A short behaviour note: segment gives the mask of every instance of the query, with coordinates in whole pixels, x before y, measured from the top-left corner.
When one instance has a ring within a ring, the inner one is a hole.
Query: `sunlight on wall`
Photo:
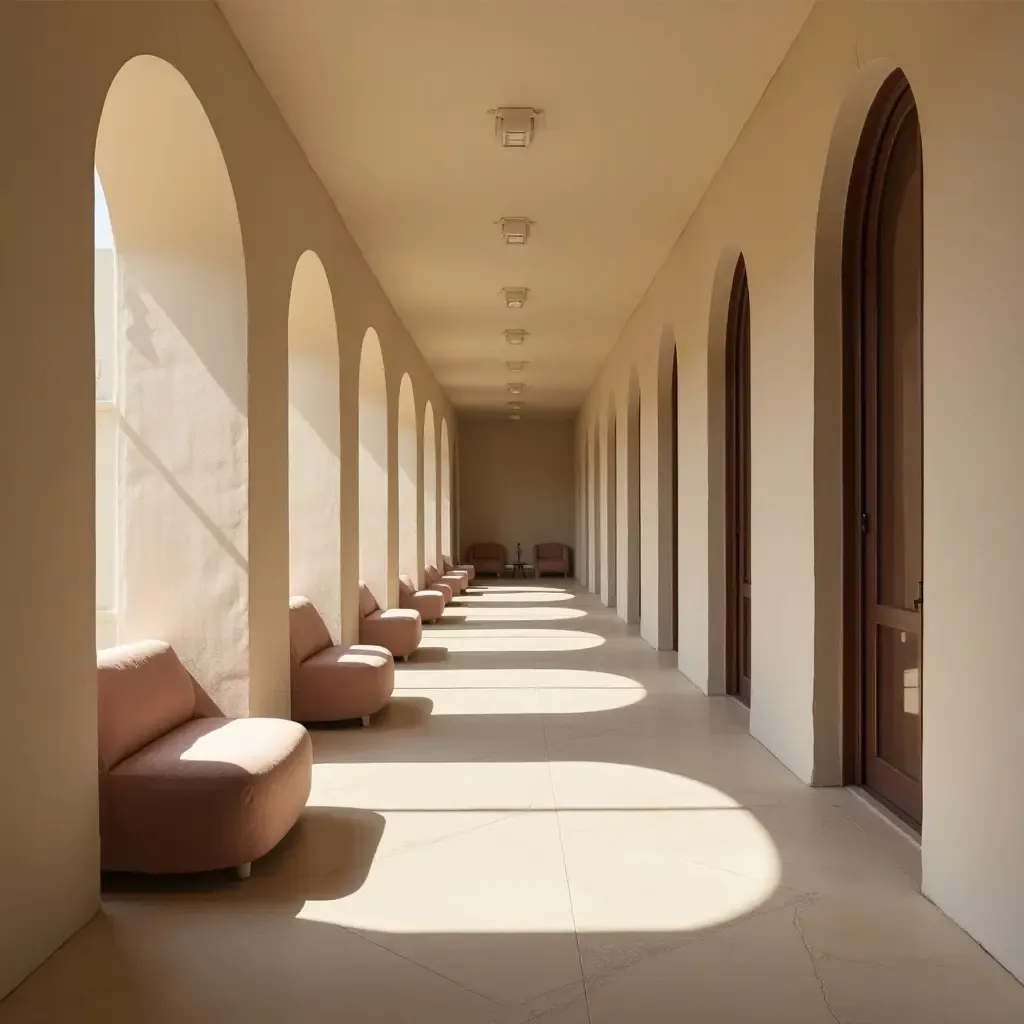
[[[438,545],[439,522],[438,517],[436,439],[433,407],[428,400],[424,413],[423,446],[423,505],[424,527],[424,562],[440,568]]]
[[[414,581],[422,582],[423,561],[419,556],[418,527],[418,444],[414,390],[411,379],[407,373],[402,379],[399,395],[398,424],[398,514],[399,546],[399,573],[409,575]]]
[[[341,626],[341,522],[340,401],[338,379],[338,342],[333,300],[327,275],[318,256],[308,249],[298,260],[293,278],[288,321],[289,447],[289,560],[291,594],[310,598],[334,635],[338,636]]]
[[[386,607],[389,599],[388,534],[388,417],[386,379],[382,351],[376,332],[370,327],[364,336],[360,360],[359,383],[359,528],[360,578],[367,584],[381,606]]]

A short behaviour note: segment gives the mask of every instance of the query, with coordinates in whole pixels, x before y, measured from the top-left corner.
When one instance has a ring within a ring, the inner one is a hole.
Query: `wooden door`
[[[727,690],[749,706],[751,699],[751,458],[750,381],[750,311],[748,283],[744,260],[740,256],[734,278],[727,331],[726,371],[727,375],[727,596]]]
[[[860,540],[860,564],[857,618],[860,738],[863,783],[908,820],[919,825],[922,814],[923,677],[922,672],[923,584],[923,340],[922,328],[923,210],[921,141],[917,111],[909,85],[901,75],[882,94],[864,182],[857,274],[859,285],[859,336],[856,351],[858,433],[855,468]]]

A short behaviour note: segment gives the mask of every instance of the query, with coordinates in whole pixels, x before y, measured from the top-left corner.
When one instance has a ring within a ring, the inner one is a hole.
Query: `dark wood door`
[[[751,698],[751,445],[750,396],[750,311],[748,283],[744,260],[740,256],[734,278],[727,332],[727,514],[728,518],[727,597],[727,690],[749,706]]]
[[[679,585],[678,524],[679,520],[678,429],[678,363],[676,351],[673,347],[671,390],[671,442],[670,447],[672,463],[671,478],[672,495],[671,500],[671,562],[672,584],[671,588],[672,630],[672,651],[678,651],[679,616],[678,597]]]
[[[861,301],[859,363],[861,425],[858,463],[861,545],[860,630],[861,739],[864,783],[908,820],[920,824],[922,813],[923,680],[922,675],[923,579],[923,357],[922,334],[923,202],[921,143],[918,117],[910,87],[900,80],[887,100],[866,182],[860,263]]]

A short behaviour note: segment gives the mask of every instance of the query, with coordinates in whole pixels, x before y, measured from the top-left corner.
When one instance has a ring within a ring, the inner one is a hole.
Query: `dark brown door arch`
[[[846,650],[847,780],[864,784],[904,818],[919,825],[922,815],[923,680],[922,671],[923,587],[923,202],[921,135],[913,93],[903,73],[895,73],[886,81],[871,110],[856,157],[846,212],[844,258],[844,300],[847,566]]]
[[[751,432],[750,407],[750,309],[747,273],[744,258],[740,256],[735,270],[730,301],[726,343],[727,487],[726,511],[727,515],[727,650],[726,669],[727,691],[749,706],[751,699]]]

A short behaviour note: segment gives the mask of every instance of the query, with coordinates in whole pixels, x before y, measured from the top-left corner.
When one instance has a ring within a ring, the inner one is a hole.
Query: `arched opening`
[[[452,509],[451,496],[452,490],[450,445],[447,422],[442,418],[440,432],[440,529],[441,533],[440,550],[442,559],[456,560],[453,556],[452,529]]]
[[[298,260],[293,277],[288,322],[289,577],[291,594],[310,598],[335,636],[341,630],[341,480],[338,340],[333,299],[327,276],[319,257],[308,249]]]
[[[388,525],[389,521],[388,480],[388,412],[386,377],[382,351],[376,332],[371,328],[365,332],[362,344],[359,375],[359,529],[360,577],[368,586],[382,607],[391,603],[390,570],[388,562]]]
[[[726,338],[726,599],[726,691],[749,706],[751,701],[752,649],[751,616],[751,428],[750,405],[750,307],[748,282],[745,262],[741,254],[736,263],[730,300]]]
[[[126,63],[111,83],[98,128],[94,161],[109,213],[111,247],[96,280],[104,299],[97,309],[98,402],[105,404],[97,434],[98,600],[108,614],[99,642],[160,638],[172,644],[194,675],[228,714],[246,714],[249,696],[247,303],[243,243],[233,191],[217,138],[195,93],[177,70],[158,57],[139,56]]]
[[[908,820],[919,825],[922,815],[923,680],[921,663],[923,616],[923,202],[921,134],[915,99],[904,73],[896,71],[884,82],[868,114],[853,167],[846,205],[843,254],[845,533],[847,595],[845,624],[847,753],[851,780],[862,783]]]
[[[424,567],[419,551],[418,452],[419,448],[414,390],[411,378],[407,373],[402,380],[399,393],[398,422],[398,481],[399,573],[410,576],[414,581],[422,582]]]
[[[679,475],[678,470],[678,362],[676,345],[671,330],[666,328],[662,335],[658,372],[657,440],[658,444],[657,510],[658,514],[658,586],[657,631],[659,650],[678,650],[678,585],[679,581],[678,530],[679,511],[678,504]]]
[[[626,463],[626,574],[625,603],[620,612],[628,623],[639,624],[641,612],[641,543],[640,438],[641,396],[637,371],[635,367],[631,371],[628,387],[626,409],[626,443],[625,447]]]
[[[434,414],[432,405],[428,400],[424,413],[423,446],[423,508],[424,530],[424,553],[425,563],[439,567],[438,539],[439,535],[437,449]]]
[[[604,441],[604,497],[606,510],[605,519],[605,563],[606,567],[604,600],[608,606],[614,607],[617,599],[617,457],[617,433],[616,410],[614,396],[610,396],[605,424]]]

